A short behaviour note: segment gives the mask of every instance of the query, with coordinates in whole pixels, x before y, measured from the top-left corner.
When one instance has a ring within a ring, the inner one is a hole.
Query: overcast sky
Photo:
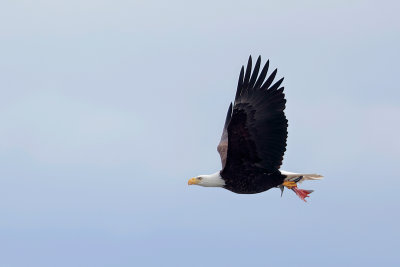
[[[136,1],[114,0],[25,1],[3,0],[0,7],[0,267],[134,266],[397,266],[400,231],[399,171],[400,147],[400,96],[398,83],[400,55],[400,4],[396,1],[207,1]],[[302,183],[301,188],[316,189],[306,204],[291,192],[285,192],[281,199],[278,188],[256,195],[238,195],[219,188],[187,187],[188,178],[201,174],[213,173],[221,168],[216,149],[229,103],[233,100],[240,68],[250,55],[271,61],[271,67],[278,68],[278,76],[283,77],[287,101],[286,114],[289,120],[289,139],[283,167],[286,171],[322,173],[326,178],[322,181]]]

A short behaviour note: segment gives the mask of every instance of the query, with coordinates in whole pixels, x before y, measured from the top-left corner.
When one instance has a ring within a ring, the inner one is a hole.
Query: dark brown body
[[[225,183],[224,188],[235,193],[242,194],[254,194],[263,192],[280,185],[283,183],[286,176],[277,171],[273,173],[269,173],[265,170],[261,168],[258,168],[251,171],[246,171],[247,176],[244,177],[240,172],[235,175],[234,173],[229,173],[221,171],[220,176],[224,179]]]

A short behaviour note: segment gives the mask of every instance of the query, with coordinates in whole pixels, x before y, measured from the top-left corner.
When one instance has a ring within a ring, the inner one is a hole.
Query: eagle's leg
[[[293,190],[296,194],[298,196],[304,201],[306,202],[305,198],[310,196],[307,196],[314,191],[312,190],[310,190],[298,189],[297,184],[295,181],[284,181],[284,183],[282,185],[289,189]]]
[[[282,185],[289,189],[292,189],[293,187],[297,187],[297,186],[296,182],[292,181],[284,181],[284,183]]]

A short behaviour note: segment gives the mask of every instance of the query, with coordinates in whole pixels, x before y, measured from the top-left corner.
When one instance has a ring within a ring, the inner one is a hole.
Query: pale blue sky
[[[40,266],[312,266],[397,266],[400,231],[399,171],[400,145],[400,95],[398,85],[400,55],[400,4],[396,1],[165,1],[99,1],[89,0],[49,1],[19,1],[3,0],[0,4],[0,267]],[[215,172],[221,166],[216,150],[229,102],[233,100],[239,70],[250,54],[271,59],[271,66],[279,68],[278,74],[285,77],[289,131],[288,147],[283,167],[287,171],[316,172],[326,175],[324,181],[303,183],[303,188],[316,190],[306,205],[291,192],[285,192],[282,199],[278,189],[255,195],[238,195],[222,189],[187,187],[187,179],[198,174]]]

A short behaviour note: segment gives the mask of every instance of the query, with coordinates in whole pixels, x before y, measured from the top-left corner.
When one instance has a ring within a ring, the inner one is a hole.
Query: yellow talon
[[[282,185],[288,188],[288,189],[292,189],[293,187],[297,187],[297,184],[295,182],[291,181],[285,181]]]

